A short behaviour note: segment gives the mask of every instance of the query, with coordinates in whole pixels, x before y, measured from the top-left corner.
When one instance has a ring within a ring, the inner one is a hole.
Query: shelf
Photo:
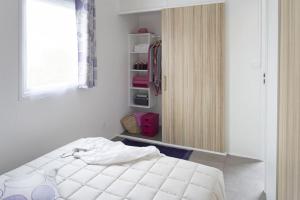
[[[149,91],[150,89],[150,88],[136,87],[130,87],[131,90],[140,90]]]
[[[147,36],[152,35],[154,34],[148,33],[131,33],[128,35],[133,36]]]
[[[145,37],[149,37],[149,35],[154,38],[160,38],[161,36],[160,35],[156,35],[152,33],[133,33],[129,34],[130,36]]]
[[[145,106],[139,105],[131,104],[130,107],[141,108],[149,109],[151,107],[149,106]]]
[[[141,48],[134,48],[138,45],[146,44],[149,46],[155,41],[158,39],[158,36],[154,34],[150,33],[130,33],[128,39],[128,77],[129,75],[128,83],[128,99],[129,103],[128,104],[129,106],[134,108],[149,109],[154,107],[156,103],[156,98],[150,87],[146,88],[142,87],[134,87],[132,83],[132,80],[134,76],[138,74],[143,75],[147,75],[147,73],[152,73],[152,69],[151,68],[147,69],[146,68],[140,69],[134,69],[134,65],[139,62],[147,63],[148,61],[148,52],[149,52],[148,48],[144,48],[144,46],[141,46]],[[149,95],[148,96],[148,105],[144,106],[138,105],[135,104],[134,100],[135,96],[140,93]]]
[[[129,71],[133,72],[148,72],[150,70],[137,70],[132,69],[132,70]]]
[[[148,50],[147,52],[130,52],[130,54],[148,54]]]

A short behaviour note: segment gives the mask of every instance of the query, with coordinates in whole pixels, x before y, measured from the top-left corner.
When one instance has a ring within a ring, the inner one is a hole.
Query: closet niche
[[[161,36],[162,44],[162,95],[156,98],[156,102],[154,106],[143,111],[160,113],[162,132],[162,142],[171,144],[218,152],[224,152],[224,78],[224,3],[212,4],[184,7],[164,9],[160,11],[134,14],[138,16],[139,27],[148,28],[149,31]],[[141,111],[139,108],[134,108],[133,111]]]

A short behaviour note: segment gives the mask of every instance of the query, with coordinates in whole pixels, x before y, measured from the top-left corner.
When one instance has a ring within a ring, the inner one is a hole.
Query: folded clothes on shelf
[[[140,87],[145,88],[149,87],[149,81],[148,76],[136,75],[133,78],[132,83],[133,87]]]
[[[147,106],[149,105],[149,98],[148,94],[136,94],[135,99],[134,97],[134,102],[136,105]]]
[[[149,46],[148,44],[138,44],[134,46],[134,52],[148,52]]]
[[[133,67],[135,70],[147,70],[148,68],[148,64],[142,61],[135,63]]]

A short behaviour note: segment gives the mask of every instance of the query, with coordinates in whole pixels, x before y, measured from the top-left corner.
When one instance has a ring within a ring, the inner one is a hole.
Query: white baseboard
[[[260,160],[260,159],[249,156],[247,156],[239,154],[231,153],[226,154],[228,155],[237,157],[244,158],[258,161],[263,162],[263,160]]]

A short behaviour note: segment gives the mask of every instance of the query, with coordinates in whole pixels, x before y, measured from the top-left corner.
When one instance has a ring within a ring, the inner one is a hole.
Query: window
[[[42,94],[55,91],[78,86],[78,52],[76,18],[75,5],[74,0],[26,0],[23,4],[23,31],[22,35],[23,43],[22,66],[23,70],[23,89],[22,93],[23,97]]]

